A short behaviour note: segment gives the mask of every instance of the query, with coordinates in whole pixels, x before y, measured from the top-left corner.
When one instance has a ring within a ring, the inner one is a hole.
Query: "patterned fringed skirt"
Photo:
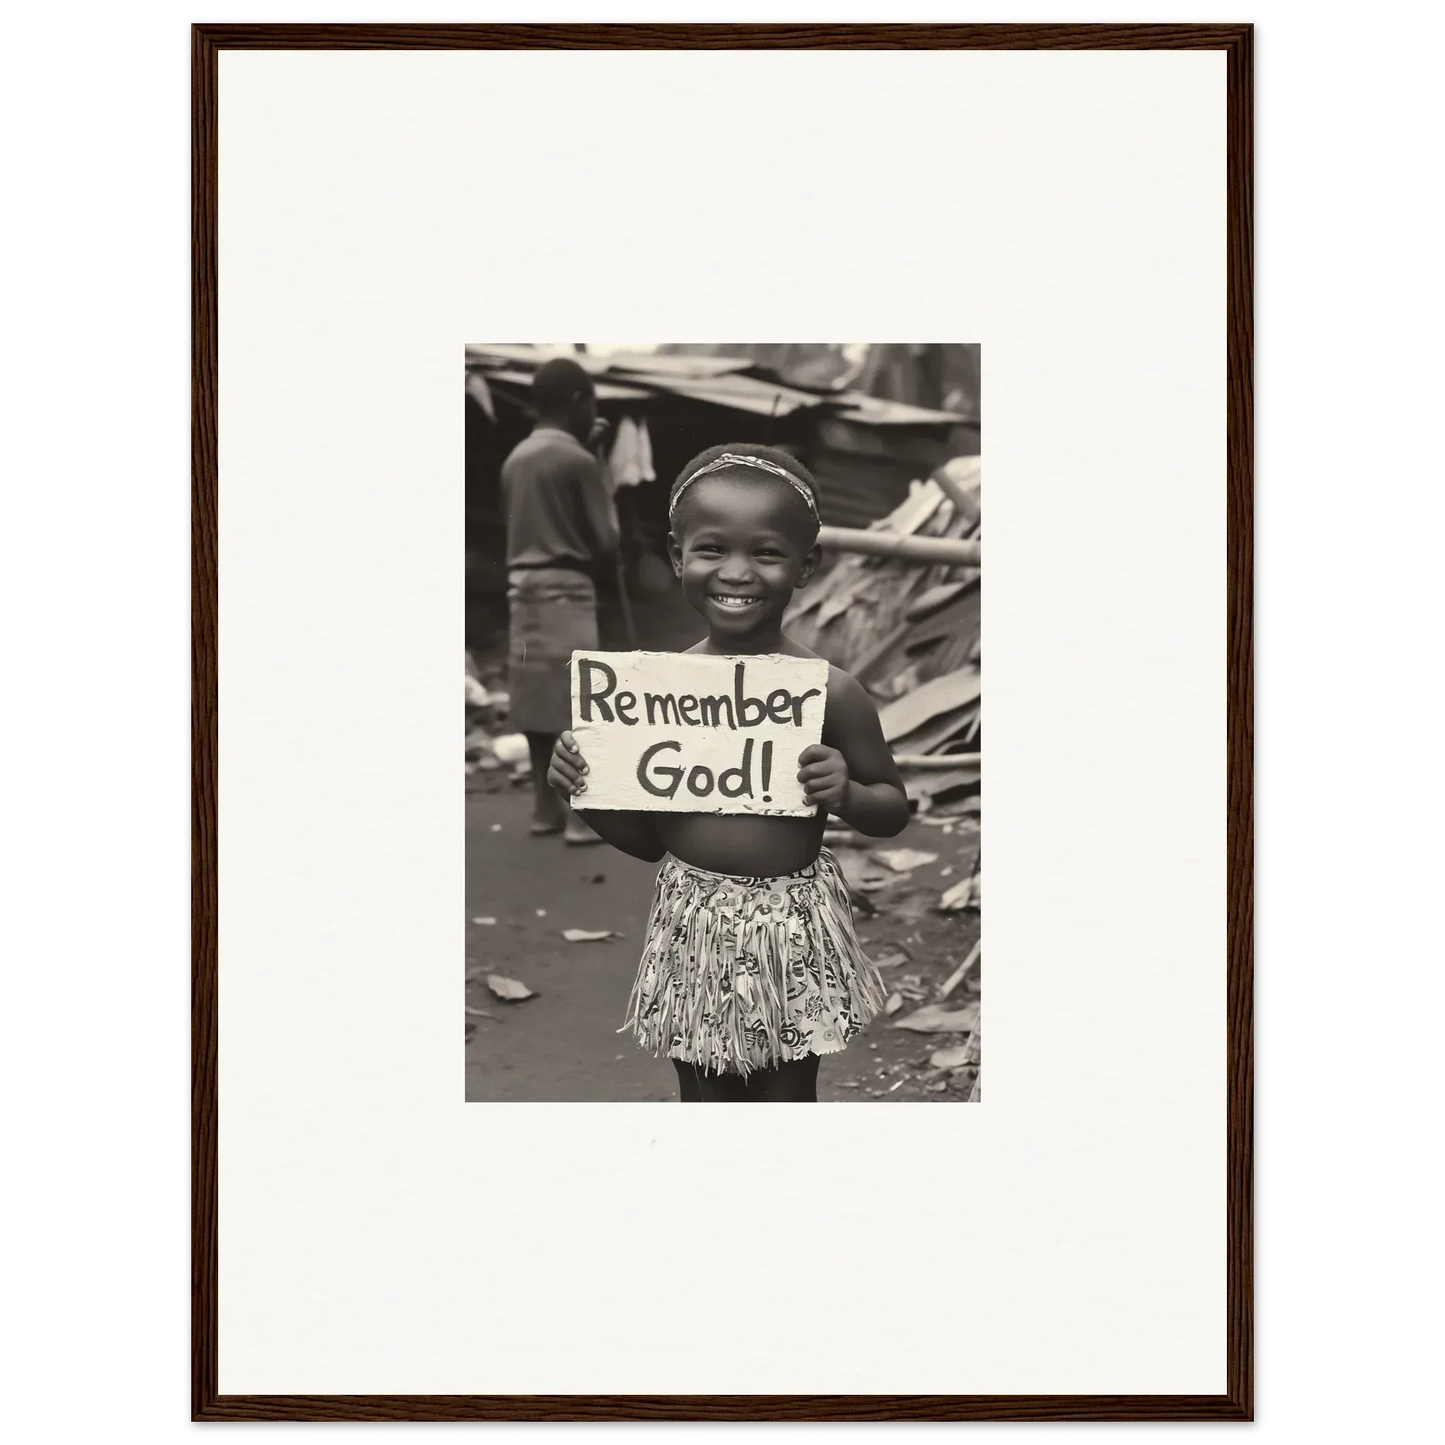
[[[812,866],[784,877],[760,878],[713,873],[667,858],[660,869],[643,952],[624,1027],[649,1054],[688,1061],[709,1072],[748,1073],[807,1056],[840,1051],[882,1007],[885,992],[877,969],[864,954],[854,931],[846,885],[834,856],[825,848]]]

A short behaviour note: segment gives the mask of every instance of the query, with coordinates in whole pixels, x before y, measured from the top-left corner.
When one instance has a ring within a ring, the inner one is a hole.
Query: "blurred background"
[[[555,344],[476,344],[466,347],[467,931],[467,1099],[472,1100],[674,1099],[674,1072],[617,1035],[642,938],[655,868],[604,847],[576,848],[527,834],[531,779],[525,740],[508,728],[506,520],[501,505],[500,466],[536,422],[528,397],[533,373],[550,356],[571,356],[590,373],[609,432],[597,455],[617,509],[621,538],[617,570],[597,587],[601,647],[681,650],[705,635],[666,562],[667,495],[678,470],[701,449],[724,442],[760,442],[789,450],[811,470],[820,488],[825,556],[821,574],[797,594],[785,625],[792,637],[856,676],[874,697],[915,813],[906,833],[881,843],[832,827],[827,840],[847,874],[860,935],[889,987],[888,1013],[820,1070],[819,1099],[964,1101],[979,1097],[981,957],[979,918],[981,702],[980,665],[980,347],[966,344]]]

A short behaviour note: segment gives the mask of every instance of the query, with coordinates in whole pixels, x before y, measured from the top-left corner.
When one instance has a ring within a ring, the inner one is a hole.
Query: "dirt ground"
[[[604,844],[582,848],[528,835],[531,785],[499,771],[468,774],[466,808],[466,1096],[469,1101],[675,1101],[676,1079],[672,1065],[643,1054],[620,1029],[640,953],[657,865],[642,863]],[[823,1058],[819,1073],[820,1101],[966,1101],[977,1071],[934,1068],[929,1056],[965,1042],[960,1034],[911,1032],[894,1025],[934,996],[979,938],[979,913],[973,909],[947,914],[931,911],[943,891],[975,868],[977,836],[914,822],[898,838],[869,844],[884,849],[908,848],[938,854],[937,861],[890,879],[854,909],[859,937],[899,1000],[894,1016],[877,1018],[840,1054]],[[703,626],[665,574],[660,590],[633,598],[637,634],[642,648],[682,651],[703,635]],[[505,687],[505,636],[473,656],[488,684]],[[516,979],[536,994],[512,1004],[495,997],[485,982],[488,973]],[[567,943],[561,935],[566,928],[616,931],[622,937],[604,942]],[[978,1001],[978,968],[945,1005],[952,1011]],[[604,608],[603,646],[625,646]],[[860,850],[835,848],[846,867],[866,863]]]

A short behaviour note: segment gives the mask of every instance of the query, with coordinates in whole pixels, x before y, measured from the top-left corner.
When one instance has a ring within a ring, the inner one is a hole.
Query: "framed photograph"
[[[197,1420],[1252,1419],[1252,34],[1250,26],[198,26],[193,29],[194,564],[193,1415]]]
[[[981,568],[980,347],[945,343],[592,343],[466,347],[468,587],[466,1099],[478,1102],[653,1102],[672,1099],[975,1102],[981,1098]],[[831,754],[871,796],[837,797],[822,815],[813,793]],[[731,500],[778,509],[757,537],[710,510]],[[559,797],[551,759],[559,746],[587,772]]]

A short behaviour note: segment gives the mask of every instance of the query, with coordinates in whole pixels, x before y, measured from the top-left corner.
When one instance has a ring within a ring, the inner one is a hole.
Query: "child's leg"
[[[746,1080],[734,1073],[711,1073],[679,1060],[673,1060],[679,1078],[680,1102],[816,1102],[817,1057],[811,1055],[806,1058],[753,1072]]]
[[[801,1059],[781,1064],[774,1068],[760,1071],[751,1076],[748,1082],[747,1097],[749,1101],[775,1102],[817,1102],[817,1078],[819,1059],[815,1054]]]
[[[714,1073],[674,1059],[678,1071],[681,1090],[681,1102],[744,1102],[749,1100],[748,1083],[737,1073]]]
[[[555,740],[554,735],[528,731],[526,735],[532,766],[532,778],[534,791],[533,832],[561,832],[568,817],[563,799],[551,787],[547,781],[547,773]]]
[[[679,1096],[681,1102],[701,1102],[701,1094],[698,1079],[698,1072],[693,1064],[677,1059],[673,1059],[679,1082]]]

